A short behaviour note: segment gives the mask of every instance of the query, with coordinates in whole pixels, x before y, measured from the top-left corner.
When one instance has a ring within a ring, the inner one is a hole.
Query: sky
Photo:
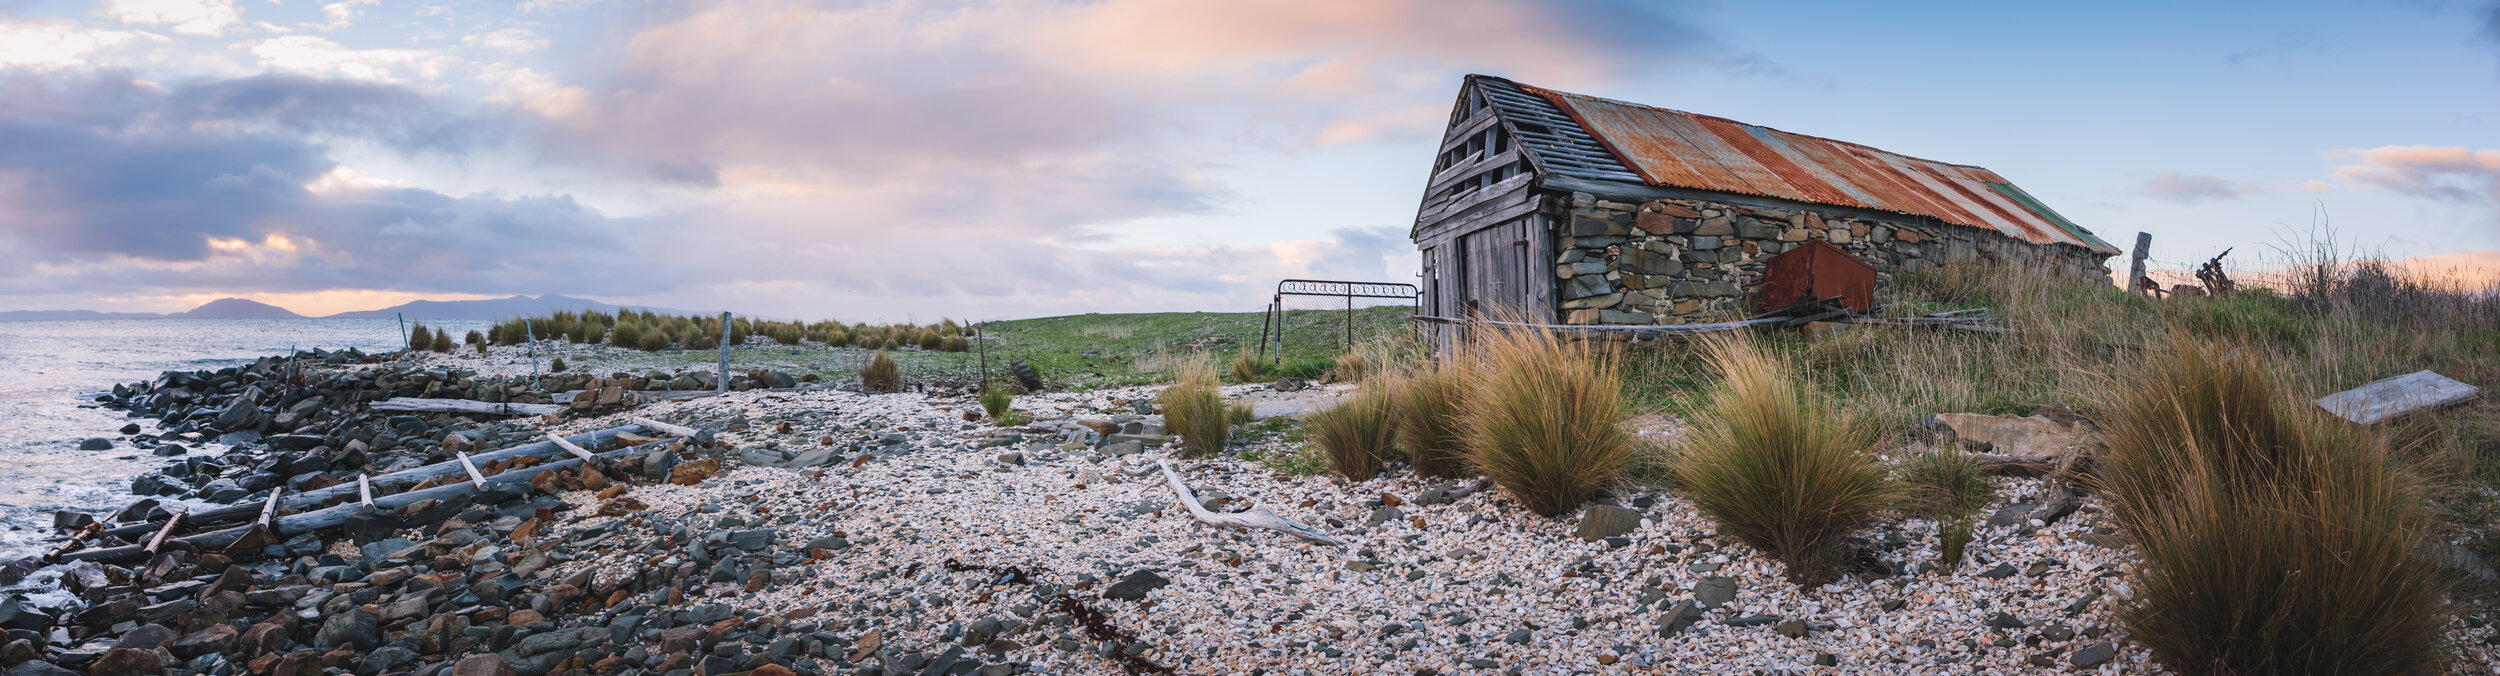
[[[2120,247],[2149,231],[2157,264],[2187,266],[2231,248],[2233,265],[2253,269],[2326,227],[2343,248],[2500,270],[2500,1],[1967,3],[1641,2],[1606,0],[921,1],[822,3],[760,1],[0,0],[0,251],[0,309],[176,310],[235,295],[318,315],[433,299],[557,293],[631,304],[859,321],[1011,318],[1089,312],[1258,310],[1282,277],[1410,281],[1419,266],[1407,233],[1457,91],[1467,73],[1707,114],[1993,170]]]

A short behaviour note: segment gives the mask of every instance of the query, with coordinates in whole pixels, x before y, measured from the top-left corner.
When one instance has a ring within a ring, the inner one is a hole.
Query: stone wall
[[[1891,287],[1893,273],[1924,271],[1943,264],[1996,263],[2015,268],[2043,268],[2097,283],[2108,283],[2107,257],[2073,245],[2036,245],[1990,230],[1950,225],[1914,223],[1915,217],[1893,219],[1840,215],[1843,211],[1745,206],[1695,199],[1668,199],[1635,204],[1598,199],[1584,192],[1552,199],[1556,232],[1558,292],[1566,324],[1676,324],[1723,321],[1752,313],[1751,296],[1762,281],[1767,259],[1808,239],[1824,239],[1877,268],[1879,290]]]

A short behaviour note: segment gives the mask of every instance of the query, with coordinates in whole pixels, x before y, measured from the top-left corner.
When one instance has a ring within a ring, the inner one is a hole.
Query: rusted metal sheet
[[[2015,238],[2039,244],[2066,243],[2114,255],[2120,251],[2050,210],[2025,206],[2024,201],[2038,204],[2002,177],[1986,169],[1909,157],[1857,144],[1777,130],[1716,117],[1518,85],[1553,102],[1638,175],[1654,185],[1727,192],[1926,216],[1948,223],[1995,230]]]
[[[1822,240],[1807,240],[1796,247],[1772,257],[1766,262],[1765,278],[1756,299],[1759,307],[1766,311],[1784,308],[1809,300],[1840,297],[1844,305],[1859,313],[1870,312],[1877,273],[1871,265]]]

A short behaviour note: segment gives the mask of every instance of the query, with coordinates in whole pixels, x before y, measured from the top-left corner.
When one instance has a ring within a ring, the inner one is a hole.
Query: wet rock
[[[3,672],[5,676],[79,676],[78,672],[63,668],[53,664],[41,661],[29,661],[10,668]]]
[[[119,433],[123,435],[135,435],[141,433],[142,427],[136,423],[128,423],[120,428]]]
[[[52,617],[25,605],[23,597],[13,595],[0,599],[0,630],[22,630],[41,633],[48,629],[54,621]]]
[[[79,450],[88,451],[98,451],[109,450],[113,448],[114,444],[112,440],[103,438],[89,438],[80,442],[79,446]]]

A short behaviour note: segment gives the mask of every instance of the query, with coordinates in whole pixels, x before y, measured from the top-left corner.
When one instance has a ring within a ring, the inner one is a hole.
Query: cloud
[[[280,36],[246,44],[270,75],[147,86],[125,74],[0,74],[1,100],[39,102],[26,110],[0,110],[0,142],[37,149],[0,158],[0,247],[45,261],[0,272],[0,298],[66,293],[374,290],[488,294],[558,292],[685,308],[720,307],[797,316],[1031,316],[1050,312],[1255,308],[1278,277],[1408,279],[1415,260],[1400,228],[1358,227],[1308,234],[1147,232],[1126,226],[1228,212],[1239,199],[1218,177],[1245,153],[1304,153],[1330,147],[1436,137],[1464,73],[1489,72],[1558,87],[1593,86],[1671,69],[1763,60],[1675,17],[1679,6],[1623,1],[1384,0],[1174,4],[1157,0],[1039,3],[998,0],[903,0],[855,5],[729,0],[617,14],[581,60],[550,71],[420,49],[355,49],[316,35]],[[640,199],[633,210],[592,208],[602,196],[453,194],[441,176],[392,165],[348,166],[369,145],[454,176],[473,162],[567,177],[594,191]],[[461,40],[468,49],[542,51],[536,32],[497,32]],[[545,12],[586,3],[535,2]]]
[[[110,0],[104,10],[106,14],[127,23],[154,25],[169,25],[174,32],[192,35],[219,36],[227,28],[241,21],[241,13],[232,0]]]
[[[2162,172],[2147,180],[2139,189],[2142,194],[2158,199],[2184,205],[2191,205],[2208,202],[2233,200],[2260,190],[2261,186],[2252,182],[2236,182],[2210,175],[2194,175],[2175,172]]]
[[[267,39],[253,46],[250,51],[264,68],[379,82],[398,82],[400,73],[407,72],[426,79],[436,78],[457,59],[436,51],[417,49],[351,49],[325,38],[305,34]]]
[[[364,7],[379,5],[380,0],[342,0],[322,5],[322,10],[328,19],[327,23],[314,27],[321,30],[333,30],[348,27],[361,15]]]
[[[583,256],[612,255],[644,226],[603,216],[565,196],[455,196],[361,179],[332,160],[316,136],[356,135],[397,138],[423,148],[431,114],[405,115],[430,103],[412,93],[388,87],[281,76],[156,87],[114,73],[59,79],[0,73],[0,98],[33,104],[0,110],[0,180],[0,241],[34,265],[11,267],[11,295],[80,290],[99,295],[150,289],[238,288],[265,291],[391,288],[462,293],[518,288],[612,288],[623,294],[661,289],[657,279],[623,268],[590,269],[578,265]]]
[[[0,23],[0,67],[18,66],[42,69],[74,68],[87,64],[93,54],[139,40],[154,37],[142,32],[86,29],[66,21],[55,20],[18,23]]]
[[[2333,169],[2329,175],[2350,184],[2402,194],[2458,203],[2500,204],[2500,149],[2473,150],[2462,146],[2392,146],[2334,151],[2327,156],[2347,163]]]
[[[526,28],[508,28],[487,33],[465,36],[462,40],[463,44],[510,54],[516,54],[545,49],[550,43]]]

